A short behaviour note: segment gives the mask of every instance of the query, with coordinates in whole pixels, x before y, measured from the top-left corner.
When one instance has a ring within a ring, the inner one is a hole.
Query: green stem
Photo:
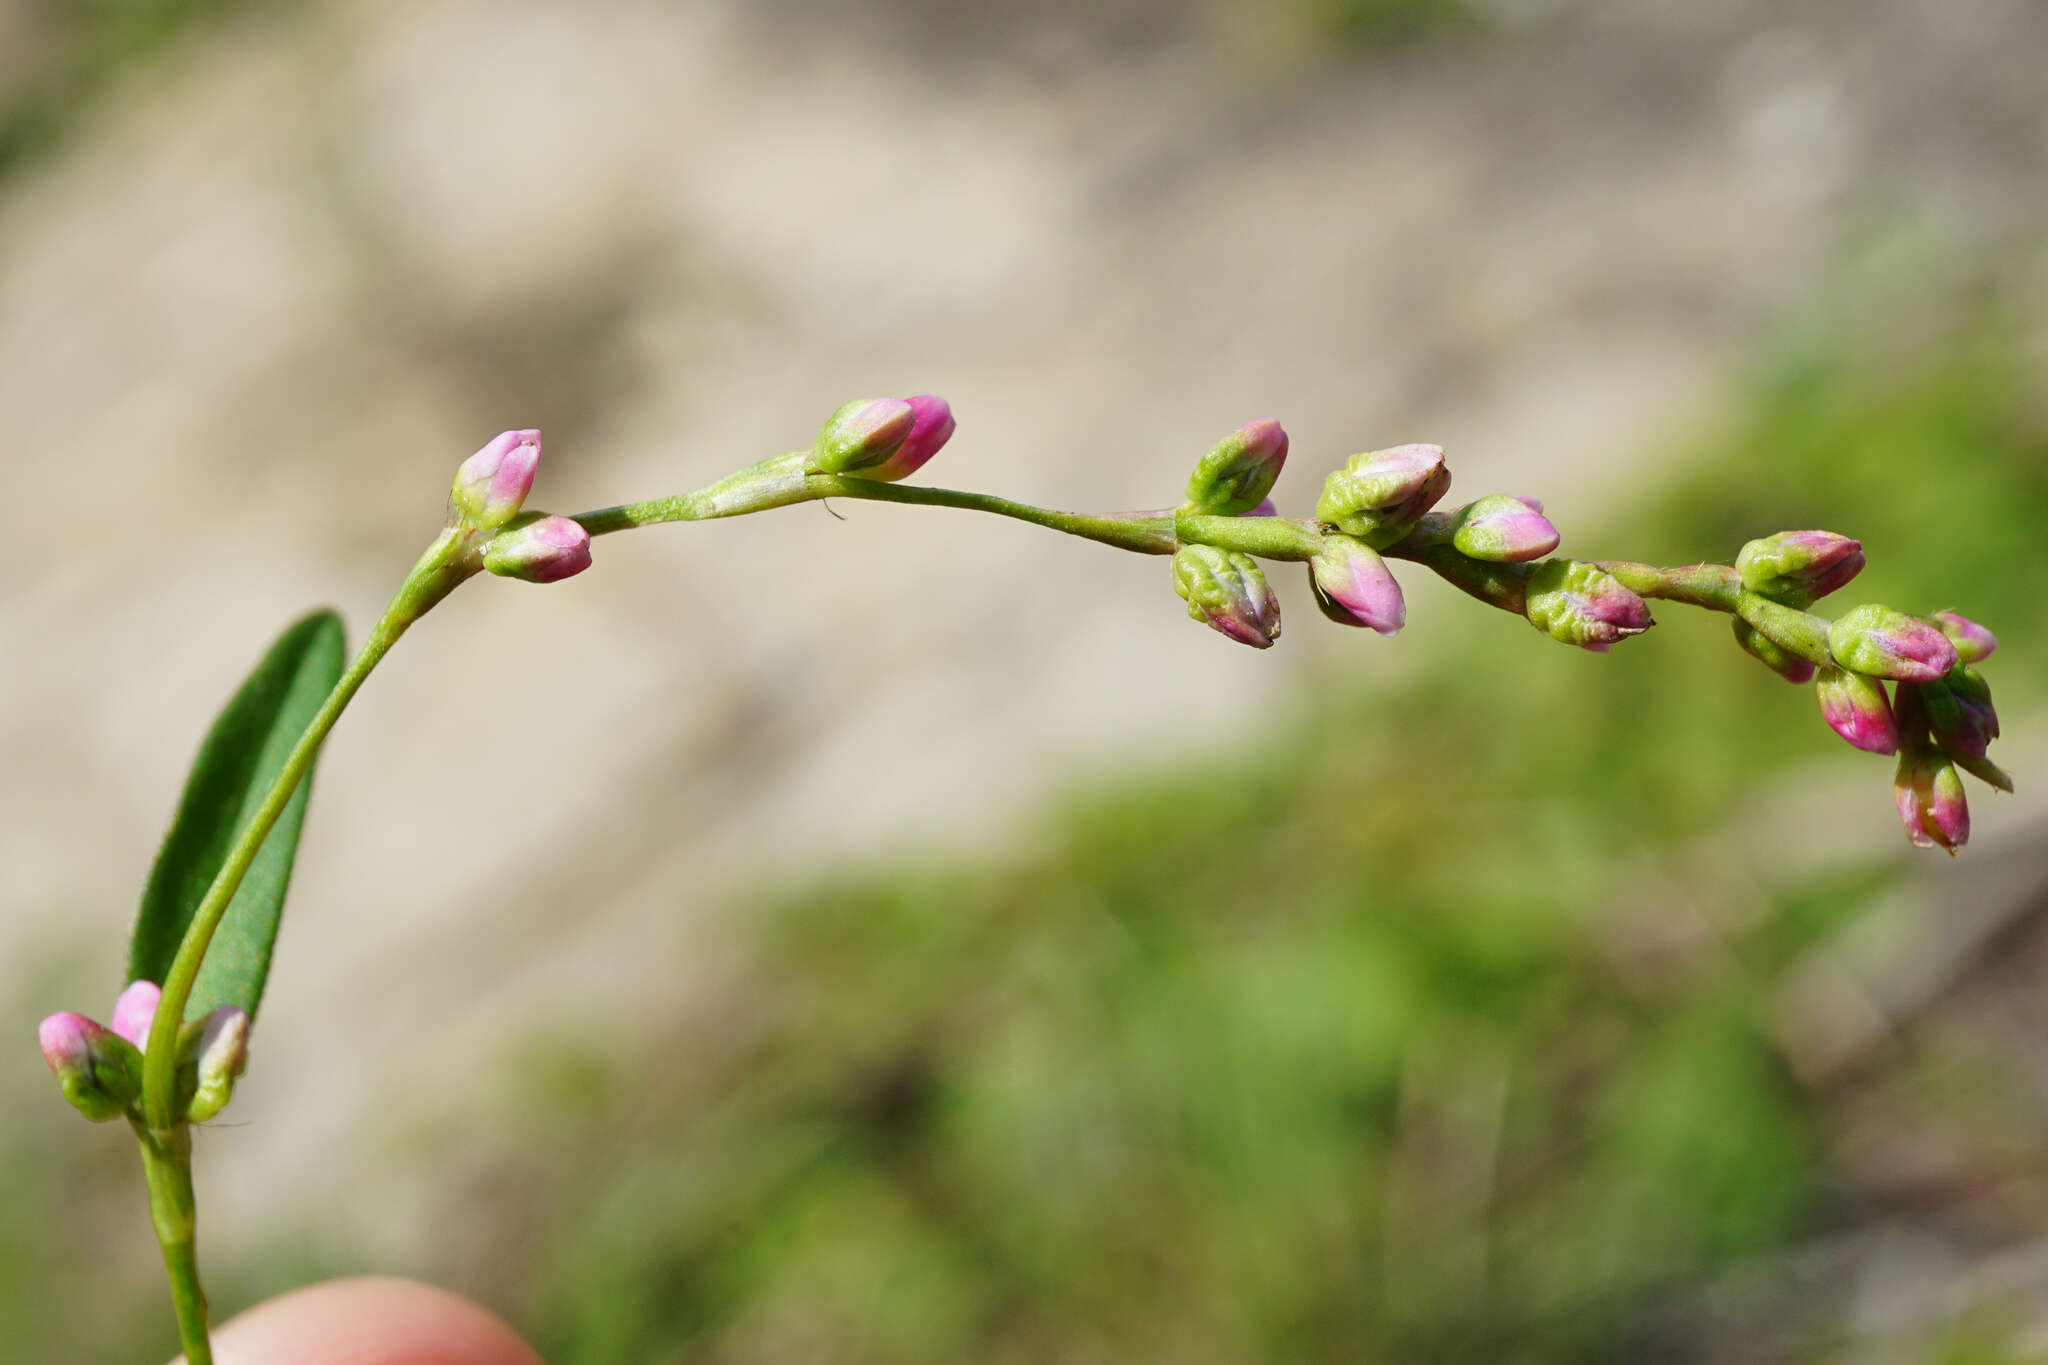
[[[813,474],[803,481],[814,496],[830,496],[918,505],[948,506],[1007,517],[1138,553],[1170,555],[1177,548],[1171,516],[1098,516],[1062,512],[993,496],[939,488],[900,485],[853,477]]]
[[[1727,613],[1735,613],[1742,588],[1739,574],[1728,565],[1700,564],[1669,568],[1624,561],[1594,561],[1596,565],[1640,596],[1675,601]]]
[[[264,841],[317,756],[319,748],[363,683],[408,627],[476,569],[470,539],[451,530],[436,540],[412,571],[384,615],[296,743],[260,806],[241,831],[193,916],[167,974],[145,1049],[142,1112],[150,1130],[167,1133],[181,1124],[176,1102],[177,1035],[209,944]]]
[[[1309,561],[1322,551],[1323,536],[1314,522],[1270,516],[1241,516],[1233,517],[1182,512],[1173,517],[1174,534],[1182,543],[1199,543],[1269,559],[1284,561]]]
[[[1170,555],[1176,547],[1171,516],[1095,516],[1062,512],[993,496],[946,489],[893,484],[855,477],[805,473],[809,452],[796,452],[764,460],[698,492],[582,513],[572,518],[593,536],[669,522],[705,520],[734,516],[830,497],[961,508],[1008,517],[1135,552]]]
[[[198,1272],[195,1247],[196,1208],[191,1175],[189,1127],[182,1124],[158,1133],[136,1124],[135,1128],[142,1155],[153,1227],[161,1248],[171,1288],[186,1365],[213,1365],[208,1326],[208,1306]]]

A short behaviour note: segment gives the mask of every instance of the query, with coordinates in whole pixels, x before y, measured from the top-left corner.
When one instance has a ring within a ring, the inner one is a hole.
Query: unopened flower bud
[[[1932,735],[1939,748],[1956,759],[1983,759],[1990,741],[1999,736],[1999,723],[1987,685],[1979,672],[1961,664],[1941,681],[1920,685]]]
[[[1817,671],[1813,663],[1786,650],[1740,617],[1732,617],[1731,623],[1736,641],[1743,650],[1788,681],[1799,685],[1812,681]]]
[[[1900,819],[1916,847],[1940,846],[1953,855],[1969,838],[1969,816],[1965,794],[1956,765],[1934,750],[1915,746],[1902,749],[1895,779],[1895,793]]]
[[[1809,530],[1780,533],[1744,544],[1735,561],[1745,588],[1774,600],[1802,608],[1847,584],[1862,570],[1865,561],[1858,541],[1829,531]]]
[[[860,399],[842,405],[822,427],[814,444],[810,467],[825,474],[852,474],[883,464],[905,444],[917,423],[918,412],[911,403],[900,399]]]
[[[110,1021],[112,1032],[139,1048],[145,1046],[162,993],[158,984],[145,980],[137,980],[129,984],[117,999]]]
[[[251,1020],[246,1011],[230,1006],[221,1006],[208,1015],[199,1028],[189,1061],[193,1068],[192,1095],[186,1106],[186,1115],[192,1122],[206,1122],[217,1116],[231,1098],[233,1086],[245,1068]]]
[[[1958,660],[1964,664],[1975,664],[1990,656],[1997,646],[1997,637],[1985,627],[1954,612],[1945,611],[1934,614],[1933,620],[1955,647]]]
[[[1405,622],[1405,603],[1401,588],[1379,554],[1364,542],[1332,533],[1324,538],[1323,549],[1310,560],[1310,582],[1318,607],[1326,617],[1341,624],[1367,627],[1385,636],[1398,632]]]
[[[459,467],[451,495],[451,504],[463,521],[479,529],[494,530],[507,524],[518,512],[531,489],[541,456],[541,438],[539,430],[507,430],[477,451]]]
[[[1406,535],[1449,489],[1450,479],[1440,446],[1417,443],[1351,456],[1344,468],[1329,475],[1315,509],[1316,519],[1376,548],[1384,548]]]
[[[69,1102],[90,1120],[100,1123],[123,1114],[139,1093],[142,1070],[142,1056],[132,1044],[79,1013],[63,1012],[44,1019],[39,1028],[39,1042],[46,1061]]]
[[[906,400],[913,412],[913,421],[908,434],[894,452],[878,464],[847,472],[879,482],[895,482],[915,473],[943,448],[957,427],[949,405],[943,399],[929,395],[918,395]]]
[[[1288,436],[1276,419],[1264,419],[1245,425],[1224,438],[1202,456],[1187,485],[1186,500],[1190,509],[1208,515],[1236,516],[1253,511],[1267,498],[1283,467],[1289,446]]]
[[[1280,633],[1279,605],[1257,561],[1249,555],[1202,544],[1183,545],[1173,556],[1173,581],[1176,592],[1187,602],[1190,616],[1235,641],[1261,649],[1268,648]]]
[[[1826,722],[1839,736],[1856,748],[1877,754],[1892,754],[1898,750],[1900,739],[1896,720],[1882,683],[1857,673],[1840,670],[1829,670],[1822,674],[1816,688],[1821,711]]]
[[[1537,566],[1528,582],[1525,609],[1526,619],[1555,639],[1596,652],[1605,652],[1615,643],[1643,632],[1655,624],[1645,600],[1593,564],[1569,560],[1551,560]]]
[[[495,535],[483,548],[483,566],[493,574],[538,583],[554,582],[578,574],[591,564],[590,537],[583,527],[570,518],[529,513]]]
[[[1474,502],[1453,515],[1453,544],[1461,552],[1473,558],[1491,562],[1519,563],[1540,559],[1555,549],[1560,539],[1557,529],[1543,514],[1541,504],[1533,500],[1503,495],[1491,495]]]
[[[1886,607],[1868,603],[1855,609],[1833,622],[1826,633],[1830,652],[1842,667],[1869,676],[1897,681],[1932,682],[1944,676],[1957,662],[1957,650],[1937,626]]]

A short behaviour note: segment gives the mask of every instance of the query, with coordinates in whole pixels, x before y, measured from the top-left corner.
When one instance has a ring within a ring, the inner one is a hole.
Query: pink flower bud
[[[1187,485],[1186,498],[1189,508],[1206,515],[1239,516],[1259,506],[1273,487],[1283,467],[1289,447],[1289,437],[1276,419],[1263,419],[1245,425],[1216,444],[1201,458]]]
[[[1440,446],[1417,443],[1351,456],[1344,468],[1329,475],[1315,511],[1316,519],[1376,548],[1383,548],[1404,536],[1450,488],[1450,478]]]
[[[1830,532],[1812,530],[1781,533],[1747,543],[1738,554],[1736,565],[1746,588],[1774,600],[1803,608],[1850,582],[1865,565],[1859,541]]]
[[[1899,748],[1899,732],[1888,697],[1881,683],[1853,672],[1830,670],[1821,676],[1816,688],[1822,714],[1828,725],[1842,738],[1857,749],[1879,754],[1894,754]]]
[[[1394,635],[1405,623],[1405,603],[1401,588],[1379,554],[1362,542],[1333,533],[1325,537],[1322,551],[1310,561],[1310,582],[1319,607],[1328,618],[1341,624],[1367,627],[1383,635]]]
[[[1915,747],[1902,751],[1895,781],[1895,793],[1900,819],[1914,845],[1922,847],[1941,846],[1952,855],[1969,840],[1969,815],[1961,778],[1953,762],[1930,750]]]
[[[207,1016],[196,1043],[195,1053],[196,1089],[187,1106],[187,1118],[194,1122],[206,1122],[218,1115],[231,1098],[234,1083],[244,1070],[251,1024],[250,1015],[238,1008],[223,1005]]]
[[[1942,751],[1958,761],[1984,758],[1989,744],[2001,731],[1989,688],[1980,674],[1966,665],[1959,665],[1943,681],[1919,685],[1934,740]]]
[[[162,992],[156,983],[138,979],[127,986],[117,1000],[110,1020],[112,1032],[139,1048],[145,1047]]]
[[[68,1011],[54,1014],[43,1020],[39,1028],[39,1043],[47,1064],[53,1073],[60,1076],[90,1068],[94,1039],[107,1032],[94,1021],[83,1015]]]
[[[851,474],[882,464],[906,442],[917,422],[919,412],[908,402],[898,399],[869,399],[850,402],[841,406],[823,426],[814,444],[811,468],[825,474]]]
[[[568,517],[528,514],[494,536],[483,548],[484,567],[494,574],[539,583],[555,582],[581,572],[591,564],[590,537],[581,525]]]
[[[1616,642],[1644,632],[1655,623],[1644,600],[1596,565],[1570,560],[1550,560],[1538,566],[1528,581],[1524,613],[1530,622],[1557,640],[1596,652],[1606,652]]]
[[[1827,635],[1830,652],[1841,667],[1869,676],[1897,681],[1928,682],[1938,680],[1957,664],[1957,650],[1937,626],[1886,607],[1869,604],[1858,607],[1832,623]]]
[[[1479,499],[1454,515],[1453,545],[1466,556],[1490,562],[1520,563],[1542,558],[1556,548],[1560,538],[1557,530],[1542,513],[1540,502],[1499,494]]]
[[[518,513],[532,486],[541,456],[540,432],[534,429],[505,431],[468,458],[458,470],[451,496],[452,505],[462,519],[476,528],[490,530],[504,526]]]
[[[1952,611],[1935,613],[1934,621],[1955,647],[1959,661],[1964,664],[1974,664],[1990,656],[1997,646],[1998,641],[1994,634],[1981,625]]]
[[[1268,648],[1281,632],[1279,605],[1257,561],[1249,555],[1201,544],[1182,545],[1173,557],[1173,580],[1176,591],[1188,604],[1189,616],[1235,641],[1260,649]]]
[[[40,1049],[69,1102],[93,1122],[105,1121],[121,1115],[140,1092],[141,1056],[132,1045],[85,1016],[65,1011],[44,1019],[38,1029]]]
[[[937,454],[955,432],[956,423],[949,405],[943,399],[929,395],[919,395],[906,400],[914,416],[908,434],[894,452],[878,464],[855,471],[862,477],[883,482],[894,482],[913,474]]]

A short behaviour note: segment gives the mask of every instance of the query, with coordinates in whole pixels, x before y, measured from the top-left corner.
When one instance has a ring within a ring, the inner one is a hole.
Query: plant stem
[[[917,505],[934,505],[980,511],[1022,521],[1138,553],[1171,554],[1177,548],[1171,516],[1105,516],[1067,513],[993,496],[932,487],[899,485],[854,477],[812,474],[804,482],[815,496],[834,496]]]
[[[855,477],[805,473],[809,452],[795,452],[763,461],[695,493],[602,509],[572,517],[593,536],[669,522],[723,518],[829,497],[954,507],[1008,517],[1139,553],[1171,554],[1176,547],[1171,516],[1098,516],[1062,512],[989,495],[920,486],[906,486]]]
[[[1270,516],[1221,516],[1180,512],[1171,519],[1174,533],[1179,542],[1204,544],[1275,560],[1300,562],[1311,560],[1322,550],[1322,537],[1314,522]]]
[[[260,806],[240,832],[190,922],[162,986],[162,995],[146,1044],[141,1112],[150,1130],[163,1134],[181,1126],[176,1103],[177,1039],[186,1006],[210,942],[263,843],[318,754],[319,748],[353,697],[405,630],[475,570],[470,545],[460,534],[445,531],[420,560],[295,745]]]
[[[1675,601],[1726,613],[1735,613],[1742,586],[1739,574],[1728,565],[1702,564],[1668,568],[1625,561],[1593,561],[1601,568],[1640,596]]]
[[[198,1273],[195,1246],[195,1204],[191,1174],[189,1127],[181,1123],[168,1131],[154,1132],[138,1123],[134,1124],[142,1156],[154,1230],[161,1248],[170,1283],[186,1365],[213,1365],[208,1326],[208,1306]]]

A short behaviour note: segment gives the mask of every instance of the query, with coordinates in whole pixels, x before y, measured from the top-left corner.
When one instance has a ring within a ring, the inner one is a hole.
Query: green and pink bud
[[[1315,509],[1316,520],[1381,550],[1403,538],[1446,493],[1451,483],[1440,446],[1416,443],[1351,456],[1344,468],[1329,475]]]
[[[1827,531],[1807,530],[1780,533],[1744,544],[1735,563],[1746,589],[1783,603],[1803,608],[1849,583],[1863,569],[1865,561],[1859,541]]]
[[[1826,634],[1831,655],[1841,667],[1871,677],[1904,682],[1934,682],[1947,674],[1957,663],[1957,649],[1937,625],[1878,604],[1861,605],[1832,623]]]
[[[250,1015],[238,1008],[224,1005],[212,1011],[200,1025],[190,1047],[193,1093],[186,1107],[186,1117],[193,1122],[206,1122],[219,1115],[231,1098],[234,1084],[245,1069],[251,1023]]]
[[[83,1015],[66,1011],[44,1018],[38,1030],[40,1049],[68,1101],[91,1121],[104,1122],[125,1113],[139,1094],[143,1060],[135,1045]]]
[[[1311,588],[1318,606],[1326,617],[1341,624],[1365,627],[1383,635],[1395,635],[1405,623],[1405,602],[1400,586],[1377,551],[1360,541],[1337,534],[1325,535],[1322,550],[1309,561]]]
[[[1185,544],[1174,553],[1172,574],[1175,590],[1188,605],[1188,615],[1233,640],[1260,649],[1268,648],[1281,632],[1279,605],[1256,559],[1248,555],[1203,544]]]
[[[1980,662],[1992,654],[1998,643],[1996,636],[1983,626],[1952,611],[1935,613],[1932,619],[1954,646],[1959,662],[1966,665]]]
[[[569,518],[554,515],[526,514],[498,533],[483,547],[483,566],[493,574],[538,583],[549,583],[570,577],[591,566],[590,537],[581,525]]]
[[[1898,751],[1900,739],[1897,723],[1882,683],[1859,674],[1840,670],[1829,670],[1820,676],[1816,690],[1823,718],[1840,737],[1853,746],[1867,752],[1889,755]]]
[[[1289,437],[1276,419],[1263,419],[1245,425],[1224,438],[1202,456],[1186,487],[1187,509],[1206,515],[1236,516],[1251,513],[1263,504],[1282,471],[1289,447]]]
[[[1648,630],[1654,623],[1646,601],[1594,564],[1570,560],[1550,560],[1536,567],[1528,582],[1524,613],[1529,622],[1559,641],[1597,652],[1607,652],[1613,644]]]
[[[1895,795],[1900,819],[1914,845],[1921,847],[1941,847],[1952,855],[1969,840],[1970,823],[1967,802],[1959,773],[1954,763],[1934,750],[1915,745],[1902,750],[1895,779]]]
[[[507,524],[518,513],[532,487],[541,454],[541,433],[537,430],[507,430],[480,449],[459,466],[451,494],[451,508],[460,521],[480,530],[494,530]]]
[[[1492,494],[1464,507],[1452,515],[1452,543],[1464,555],[1487,562],[1506,563],[1527,562],[1543,558],[1557,547],[1560,537],[1556,527],[1543,515],[1542,504],[1533,499]]]
[[[877,465],[846,472],[879,482],[895,482],[914,474],[944,447],[956,430],[956,423],[949,405],[943,399],[930,395],[918,395],[906,400],[913,414],[911,426],[901,445]]]
[[[1817,671],[1816,664],[1790,652],[1769,637],[1756,630],[1750,623],[1738,616],[1731,618],[1734,636],[1740,648],[1789,682],[1803,684],[1813,680]]]
[[[855,474],[884,464],[907,442],[917,424],[920,411],[909,402],[901,399],[862,399],[843,404],[822,427],[814,443],[810,466],[813,471],[828,474]]]
[[[1975,669],[1960,664],[1944,680],[1920,686],[1932,736],[1940,749],[1957,760],[1984,758],[1990,742],[2000,734],[1999,722],[1987,683]]]

